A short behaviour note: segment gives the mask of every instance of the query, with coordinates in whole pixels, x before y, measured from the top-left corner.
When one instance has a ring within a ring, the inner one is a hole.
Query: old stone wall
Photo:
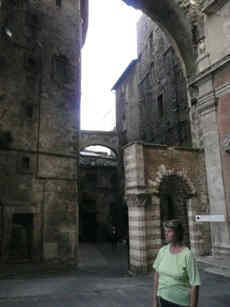
[[[191,146],[191,138],[189,112],[185,79],[183,73],[181,64],[179,60],[176,56],[173,48],[166,36],[154,22],[149,18],[143,15],[137,24],[138,61],[132,69],[124,73],[125,77],[116,87],[117,113],[117,128],[119,135],[124,138],[123,144],[135,140],[141,140],[157,144],[180,145]],[[135,122],[135,130],[133,126]]]
[[[1,198],[3,231],[1,240],[2,259],[7,262],[10,247],[15,241],[13,229],[19,225],[27,229],[31,223],[32,238],[30,243],[31,255],[32,260],[71,261],[76,261],[77,243],[77,229],[76,225],[77,217],[77,143],[79,127],[80,70],[81,28],[81,20],[80,1],[1,1],[0,17],[3,31],[0,43],[1,49],[0,60],[2,68],[0,74],[1,123],[0,132],[0,160],[2,172],[1,189]]]
[[[176,56],[173,48],[169,41],[161,29],[148,18],[144,16],[140,20],[138,26],[138,51],[139,55],[138,76],[139,100],[141,119],[141,139],[148,142],[153,142],[157,144],[182,145],[191,145],[191,139],[189,117],[189,109],[188,105],[185,81],[181,65],[179,60]]]

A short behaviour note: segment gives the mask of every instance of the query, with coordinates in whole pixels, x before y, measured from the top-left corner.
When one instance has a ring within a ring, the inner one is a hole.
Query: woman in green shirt
[[[200,278],[197,264],[191,251],[183,243],[184,228],[179,220],[172,220],[165,223],[165,229],[168,245],[162,247],[159,251],[153,265],[154,270],[153,303],[153,307],[157,307],[157,300],[159,299],[161,307],[173,307],[184,306],[197,307],[198,305],[199,288],[200,284]]]

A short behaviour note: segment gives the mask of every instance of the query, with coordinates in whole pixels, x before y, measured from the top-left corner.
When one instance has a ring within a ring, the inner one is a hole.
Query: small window
[[[12,5],[16,6],[15,7],[20,9],[24,7],[24,0],[13,0],[12,3]],[[2,2],[1,0],[0,3]]]
[[[29,170],[30,168],[30,158],[28,157],[22,157],[22,169],[25,170]]]
[[[67,83],[71,81],[71,77],[72,73],[70,63],[69,65],[69,61],[66,56],[61,55],[57,56],[55,55],[53,58],[53,76],[54,80],[58,82],[62,82]]]
[[[33,106],[31,105],[27,105],[25,108],[25,112],[26,116],[28,119],[32,119],[33,115]]]
[[[40,24],[39,18],[38,15],[37,15],[33,13],[28,12],[26,16],[26,24],[31,27],[36,28],[38,28]]]
[[[164,114],[163,99],[163,95],[162,93],[159,97],[158,95],[157,102],[158,106],[158,110],[160,118],[162,118]]]
[[[33,56],[34,55],[29,55],[25,54],[25,68],[28,72],[33,73],[37,72],[39,70],[39,66],[38,59]]]
[[[62,0],[56,0],[56,5],[57,7],[61,7],[62,3]]]

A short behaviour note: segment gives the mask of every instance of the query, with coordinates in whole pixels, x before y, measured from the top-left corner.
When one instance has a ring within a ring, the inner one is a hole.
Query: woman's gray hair
[[[181,221],[177,219],[173,219],[171,220],[165,221],[164,223],[164,227],[167,228],[173,229],[175,231],[176,237],[179,242],[182,242],[184,237],[184,229],[183,225]]]

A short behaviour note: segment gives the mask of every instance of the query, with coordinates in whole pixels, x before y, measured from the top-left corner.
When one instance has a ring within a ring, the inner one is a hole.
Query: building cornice
[[[217,88],[216,89],[216,97],[218,98],[224,96],[225,96],[225,95],[230,93],[230,83],[225,83],[225,84]]]
[[[230,64],[230,55],[228,55],[226,56],[220,60],[211,65],[206,69],[197,75],[188,80],[189,86],[191,87],[195,85],[211,74],[221,69],[226,65]]]
[[[214,14],[224,6],[228,1],[229,0],[207,0],[206,3],[201,11],[207,15],[209,15]]]

